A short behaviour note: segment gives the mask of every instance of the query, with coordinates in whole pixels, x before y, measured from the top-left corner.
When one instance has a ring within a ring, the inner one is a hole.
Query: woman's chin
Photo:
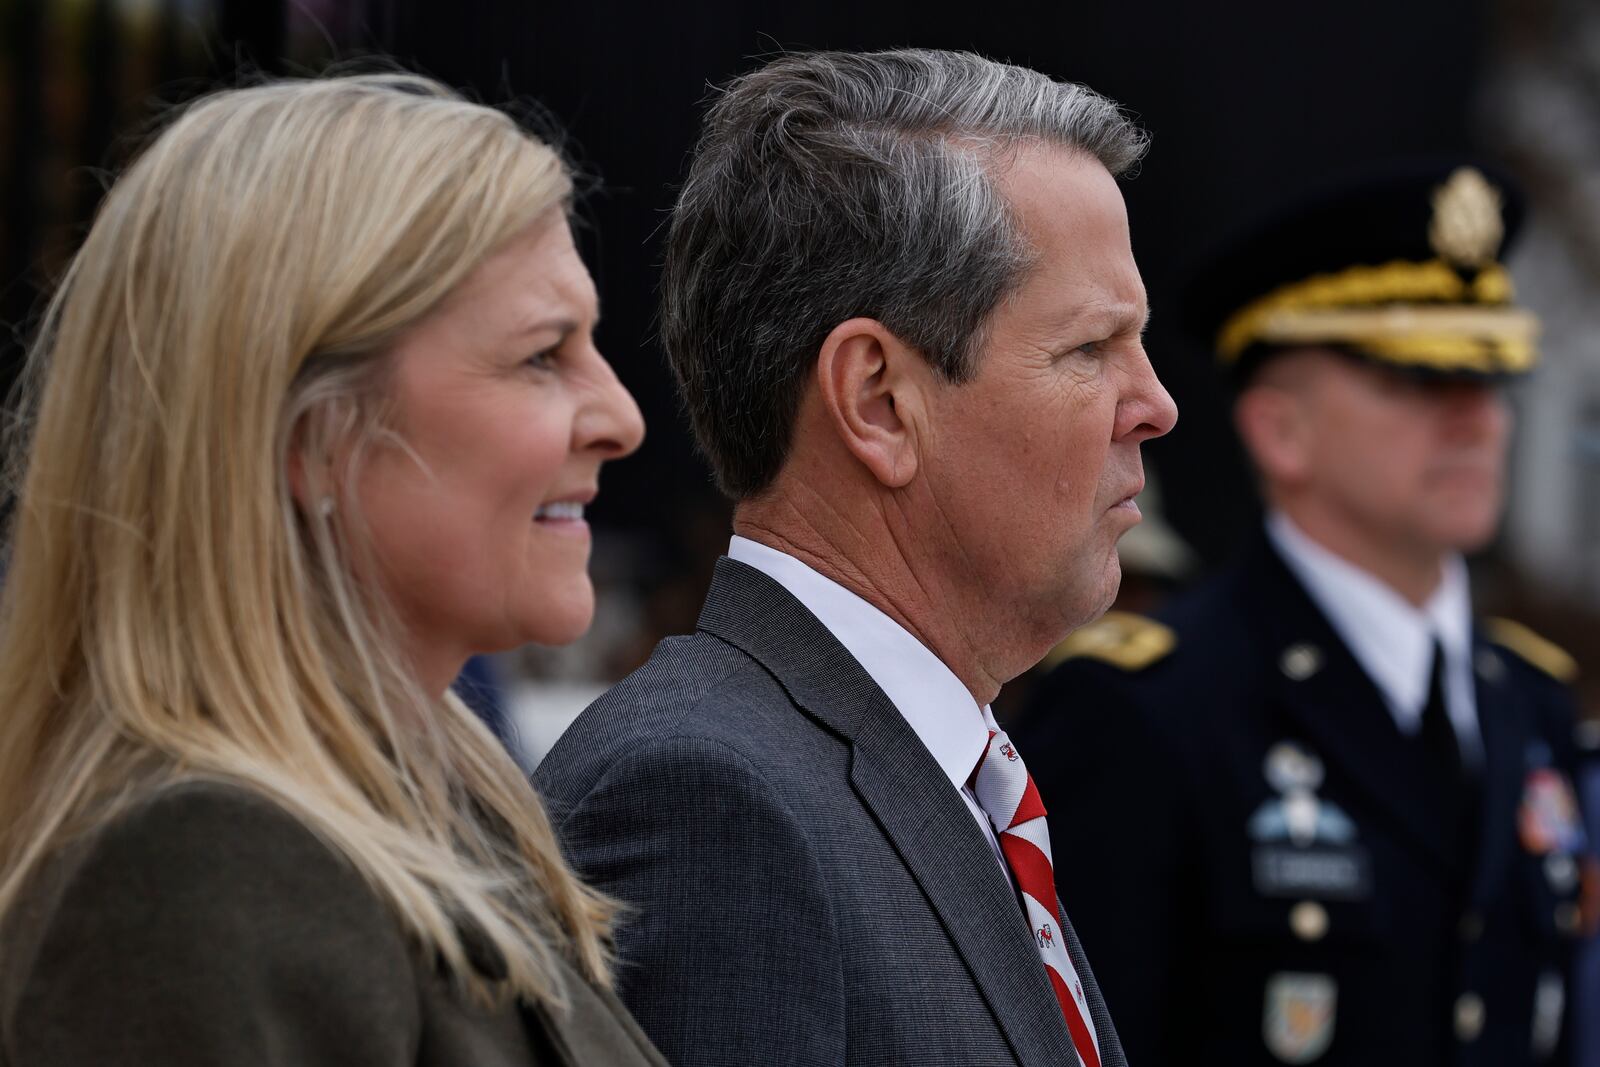
[[[588,632],[595,616],[595,595],[592,584],[586,573],[581,580],[559,590],[549,590],[539,597],[531,599],[521,614],[520,639],[517,644],[535,644],[547,646],[560,646],[574,643]]]

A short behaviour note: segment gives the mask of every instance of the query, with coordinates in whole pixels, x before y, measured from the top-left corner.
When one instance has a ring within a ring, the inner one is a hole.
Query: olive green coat
[[[489,1010],[465,1002],[411,946],[394,917],[350,866],[284,810],[239,788],[191,783],[163,791],[48,862],[0,933],[0,1067],[73,1067],[92,1064],[257,1067],[398,1067],[408,1065],[664,1067],[663,1061],[609,991],[597,989],[570,970],[565,975],[571,1007],[560,1013],[515,1002]]]

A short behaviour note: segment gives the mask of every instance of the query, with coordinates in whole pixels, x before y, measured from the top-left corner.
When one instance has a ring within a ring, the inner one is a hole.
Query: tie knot
[[[990,732],[987,747],[973,775],[973,792],[982,808],[997,831],[1007,831],[1023,813],[1031,818],[1043,814],[1042,804],[1028,803],[1026,813],[1020,811],[1027,796],[1037,797],[1024,763],[1015,747],[1003,731],[995,730]]]

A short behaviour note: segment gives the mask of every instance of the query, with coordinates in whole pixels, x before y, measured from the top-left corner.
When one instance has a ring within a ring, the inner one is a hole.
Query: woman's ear
[[[816,367],[819,400],[842,443],[882,486],[902,489],[915,475],[918,468],[918,438],[924,413],[923,393],[927,368],[919,352],[901,341],[876,319],[856,318],[839,324],[823,342]]]
[[[290,493],[297,507],[304,513],[310,514],[308,503],[312,499],[307,485],[306,465],[298,434],[293,434],[288,448],[286,466]]]
[[[330,446],[339,419],[335,411],[325,406],[315,406],[302,414],[290,431],[286,460],[286,474],[291,495],[297,507],[306,516],[328,513],[333,506],[338,488],[334,477]]]

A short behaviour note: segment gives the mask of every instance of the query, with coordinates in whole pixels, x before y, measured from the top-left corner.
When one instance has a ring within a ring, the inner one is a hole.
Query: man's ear
[[[913,479],[918,467],[918,432],[922,423],[924,379],[928,368],[918,351],[900,340],[879,321],[867,318],[855,318],[839,324],[822,343],[816,368],[819,399],[840,440],[882,486],[902,488]]]
[[[1255,384],[1245,389],[1236,400],[1234,407],[1234,423],[1241,440],[1256,466],[1269,483],[1293,487],[1303,482],[1311,466],[1311,431],[1303,405],[1304,398],[1300,392],[1273,384]]]

